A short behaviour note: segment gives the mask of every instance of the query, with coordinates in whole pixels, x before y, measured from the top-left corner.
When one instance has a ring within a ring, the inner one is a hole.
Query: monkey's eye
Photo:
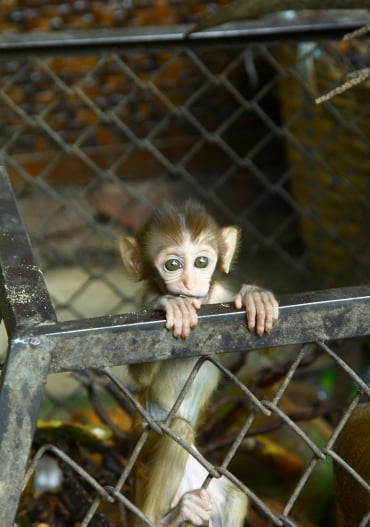
[[[168,260],[167,260],[164,265],[165,269],[169,271],[176,271],[182,267],[181,261],[175,258],[173,258]]]
[[[209,261],[208,257],[204,256],[200,256],[195,259],[194,266],[197,268],[206,268],[208,265]]]

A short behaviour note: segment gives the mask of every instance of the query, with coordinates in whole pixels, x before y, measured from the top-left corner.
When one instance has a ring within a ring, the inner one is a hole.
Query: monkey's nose
[[[191,274],[185,274],[183,277],[183,284],[185,288],[189,291],[193,290],[195,285],[195,282]]]

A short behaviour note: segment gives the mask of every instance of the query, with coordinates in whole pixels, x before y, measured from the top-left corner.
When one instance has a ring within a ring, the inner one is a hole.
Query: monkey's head
[[[207,297],[215,272],[228,273],[238,247],[239,235],[239,229],[233,226],[220,228],[212,217],[205,211],[204,207],[194,201],[187,201],[183,208],[179,209],[170,204],[166,204],[156,210],[152,215],[137,238],[123,237],[120,241],[120,251],[125,266],[135,280],[145,280],[155,282],[163,293],[201,298]]]

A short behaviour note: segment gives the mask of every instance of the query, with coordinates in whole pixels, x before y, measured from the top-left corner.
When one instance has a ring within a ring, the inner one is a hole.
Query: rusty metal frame
[[[114,365],[185,356],[195,350],[200,355],[212,355],[216,348],[218,352],[249,351],[259,348],[370,335],[370,286],[366,286],[327,290],[286,296],[280,299],[281,320],[273,333],[261,338],[245,333],[245,316],[230,305],[216,305],[203,307],[200,314],[200,331],[194,332],[187,343],[176,341],[164,330],[164,317],[154,311],[109,317],[103,317],[58,323],[41,271],[34,258],[29,238],[25,230],[6,171],[3,167],[0,172],[0,266],[1,270],[0,308],[9,337],[9,348],[0,383],[0,524],[5,527],[11,527],[15,518],[41,399],[48,373]]]
[[[24,482],[24,477],[45,383],[49,373],[83,369],[91,367],[103,369],[109,366],[185,356],[197,350],[197,355],[211,355],[215,352],[224,353],[308,342],[326,341],[370,335],[370,286],[365,286],[319,291],[280,297],[281,319],[273,333],[261,338],[245,333],[245,316],[230,305],[205,306],[200,313],[200,331],[194,332],[186,343],[174,340],[165,330],[163,318],[159,313],[147,312],[66,322],[58,322],[42,273],[34,257],[30,241],[22,220],[5,168],[0,167],[0,312],[8,333],[9,349],[0,380],[0,526],[13,527]],[[48,53],[80,52],[133,46],[140,47],[152,46],[153,34],[146,31],[121,34],[90,33],[73,39],[60,35],[47,38],[27,35],[3,38],[0,44],[0,54],[14,55],[23,54],[27,43],[27,53]],[[267,27],[252,23],[243,30],[237,27],[226,30],[216,30],[192,36],[189,42],[196,46],[226,43],[230,45],[251,41],[295,38],[299,36],[329,38],[355,28],[358,24],[352,23],[340,25],[336,24],[279,26]],[[179,28],[173,31],[158,29],[155,38],[159,47],[184,45],[183,30]]]
[[[25,230],[5,169],[1,167],[0,180],[0,310],[9,338],[9,349],[0,380],[0,500],[0,524],[7,527],[13,524],[23,483],[24,472],[27,461],[50,364],[52,342],[45,342],[35,348],[33,341],[29,336],[30,328],[56,322],[56,316],[41,272],[35,262],[29,238]]]
[[[189,338],[185,341],[173,339],[170,333],[164,331],[164,319],[160,313],[146,312],[57,323],[45,326],[34,326],[28,334],[35,346],[47,341],[53,343],[50,371],[55,372],[75,370],[166,359],[195,355],[211,355],[216,349],[223,353],[254,350],[262,348],[363,336],[370,333],[370,286],[325,290],[294,295],[288,295],[280,297],[280,317],[279,324],[271,334],[260,337],[245,332],[245,315],[230,304],[208,305],[201,308],[199,318],[200,331],[192,332]],[[80,350],[77,356],[75,349]]]
[[[97,30],[66,32],[45,33],[41,35],[37,33],[3,34],[0,41],[0,55],[5,52],[7,57],[17,55],[24,55],[26,47],[28,54],[35,54],[78,53],[85,52],[91,54],[104,51],[116,51],[122,47],[126,49],[142,47],[151,49],[154,41],[157,48],[167,48],[172,49],[177,46],[191,45],[193,47],[233,45],[244,45],[254,42],[269,42],[277,40],[316,39],[340,38],[346,33],[353,31],[364,24],[364,19],[351,18],[343,21],[329,16],[323,21],[316,21],[300,19],[292,22],[272,20],[228,24],[223,27],[192,34],[186,38],[186,31],[190,29],[188,25],[167,26],[136,28]]]

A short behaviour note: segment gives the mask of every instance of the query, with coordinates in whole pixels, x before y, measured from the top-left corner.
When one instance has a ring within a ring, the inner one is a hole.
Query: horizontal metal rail
[[[318,291],[280,297],[280,321],[270,334],[259,337],[247,331],[245,313],[228,304],[208,305],[199,310],[199,326],[186,341],[174,339],[164,328],[164,319],[161,313],[148,311],[112,316],[57,322],[53,306],[40,270],[35,262],[29,240],[24,228],[9,181],[4,169],[0,173],[1,200],[0,204],[2,229],[0,239],[1,294],[0,307],[12,343],[17,346],[23,343],[33,349],[53,349],[49,372],[67,371],[174,358],[193,355],[206,355],[250,350],[316,341],[324,341],[361,336],[370,334],[370,286],[364,286]]]
[[[17,340],[22,339],[36,347],[49,341],[53,348],[50,371],[55,372],[74,370],[174,358],[195,355],[206,355],[239,351],[247,351],[264,348],[318,341],[326,341],[361,336],[370,334],[370,286],[361,286],[339,289],[334,289],[284,296],[280,300],[280,318],[278,323],[270,334],[259,337],[247,331],[244,311],[237,310],[230,304],[205,305],[199,312],[199,327],[191,332],[190,337],[186,341],[173,338],[165,329],[163,314],[156,312],[143,312],[65,322],[44,326],[38,326],[17,336]]]
[[[2,33],[0,39],[0,60],[2,56],[7,59],[12,55],[26,55],[43,53],[47,55],[61,53],[66,54],[76,52],[94,54],[106,51],[117,51],[121,48],[154,48],[172,48],[185,45],[191,47],[237,45],[263,41],[307,39],[321,39],[340,38],[345,34],[363,25],[367,21],[359,18],[339,19],[334,17],[319,21],[299,19],[292,22],[270,20],[228,24],[222,27],[193,34],[186,38],[185,32],[191,28],[187,25],[114,29],[44,33],[40,32],[24,33]]]

